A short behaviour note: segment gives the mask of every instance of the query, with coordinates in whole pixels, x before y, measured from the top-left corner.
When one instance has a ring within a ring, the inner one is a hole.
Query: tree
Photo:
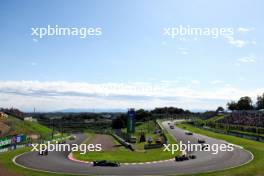
[[[242,97],[237,101],[239,102],[231,101],[231,102],[227,104],[228,109],[233,111],[234,110],[251,110],[253,109],[252,102],[251,98],[247,96],[243,97]]]
[[[145,121],[147,118],[148,116],[149,118],[150,114],[149,112],[144,110],[145,109],[140,109],[136,111],[136,119],[140,121]]]
[[[197,119],[194,121],[194,125],[197,126],[204,126],[205,125],[205,121],[201,119]]]
[[[251,98],[247,96],[243,97],[241,97],[237,103],[237,106],[238,110],[249,110],[253,109],[252,102]]]
[[[237,110],[238,109],[237,104],[235,101],[230,101],[232,102],[227,103],[227,108],[232,111],[235,110]]]
[[[112,121],[112,128],[115,129],[120,129],[125,127],[125,120],[123,116],[120,116],[118,117]]]
[[[257,98],[256,107],[259,111],[259,109],[264,109],[264,94],[263,92],[262,96],[258,96]]]
[[[172,107],[162,107],[158,108],[155,108],[155,109],[151,111],[151,113],[156,114],[181,114],[185,113],[186,114],[190,113],[190,111],[181,109],[182,108]]]
[[[206,120],[204,119],[209,119],[216,116],[217,114],[217,112],[215,111],[206,111],[202,113],[199,115],[202,119]]]
[[[216,109],[216,112],[223,112],[224,110],[224,108],[220,106]]]

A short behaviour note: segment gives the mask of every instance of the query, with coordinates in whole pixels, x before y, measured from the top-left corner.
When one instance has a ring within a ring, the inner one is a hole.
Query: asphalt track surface
[[[95,167],[90,164],[76,162],[68,159],[69,152],[49,152],[49,156],[39,156],[37,152],[29,152],[19,156],[15,158],[15,162],[20,165],[29,168],[44,171],[55,172],[67,174],[84,175],[169,175],[188,174],[221,170],[242,165],[252,160],[253,155],[249,152],[236,146],[232,152],[218,152],[218,154],[212,154],[211,152],[199,151],[191,152],[197,156],[197,159],[180,162],[170,161],[166,161],[158,163],[144,164],[126,165],[122,165],[122,163],[120,167]],[[192,135],[186,135],[184,130],[178,128],[172,129],[169,128],[168,122],[163,122],[163,126],[179,141],[186,143],[189,141],[192,143],[197,143],[197,138],[204,138],[207,144],[222,144],[227,142],[219,140],[196,134]],[[86,138],[81,134],[77,134],[77,139],[73,143],[80,143]]]

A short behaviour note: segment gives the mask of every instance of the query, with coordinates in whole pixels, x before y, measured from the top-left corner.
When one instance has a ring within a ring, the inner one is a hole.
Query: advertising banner
[[[18,144],[23,142],[26,141],[26,135],[22,134],[18,134],[20,135],[8,136],[0,138],[0,147],[8,146],[9,145],[14,144]]]

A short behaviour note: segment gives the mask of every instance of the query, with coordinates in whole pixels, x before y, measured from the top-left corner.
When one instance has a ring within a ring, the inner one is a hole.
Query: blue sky
[[[118,0],[98,1],[9,1],[0,2],[0,59],[1,63],[0,78],[0,106],[7,107],[14,106],[28,111],[35,107],[41,111],[47,111],[68,108],[125,108],[129,107],[144,108],[152,108],[158,106],[177,106],[190,109],[214,109],[219,105],[225,106],[226,102],[247,95],[254,97],[264,92],[263,70],[264,64],[263,31],[264,26],[263,21],[264,15],[263,8],[264,4],[261,0],[231,1],[211,1],[207,0],[195,1],[146,1],[124,1]],[[233,38],[219,37],[215,39],[208,37],[188,37],[172,39],[162,34],[165,27],[174,27],[179,25],[204,28],[234,28]],[[102,35],[83,39],[75,36],[48,36],[41,39],[31,35],[31,28],[42,27],[48,27],[46,25],[66,27],[102,27]]]

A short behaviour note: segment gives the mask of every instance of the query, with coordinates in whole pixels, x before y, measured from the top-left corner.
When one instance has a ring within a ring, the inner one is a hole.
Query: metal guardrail
[[[113,133],[110,134],[121,144],[127,148],[133,151],[135,150],[133,147],[133,145],[125,141],[125,140]]]
[[[164,139],[166,144],[167,144],[168,140],[167,137],[164,132],[164,128],[160,123],[160,121],[156,120],[155,122],[159,127],[162,133],[162,135]]]

